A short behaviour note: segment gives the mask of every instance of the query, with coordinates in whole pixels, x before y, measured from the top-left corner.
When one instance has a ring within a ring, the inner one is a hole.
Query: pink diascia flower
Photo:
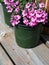
[[[27,12],[29,12],[29,16],[31,16],[31,17],[35,15],[35,10],[33,9],[29,11]]]
[[[10,21],[13,26],[17,25],[17,24],[21,22],[19,21],[21,17],[20,15],[12,15]]]
[[[25,7],[26,8],[30,8],[31,4],[32,3],[28,2]]]
[[[43,10],[41,10],[40,9],[36,11],[36,18],[38,19],[36,21],[38,23],[45,21],[43,20],[42,15],[43,14]],[[42,20],[43,20],[43,21]]]
[[[43,3],[39,3],[39,7],[42,8],[46,7],[45,6],[45,4]]]
[[[13,0],[4,0],[4,4],[5,3],[7,7],[6,7],[9,13],[10,12],[10,13],[18,6],[19,2],[20,1],[16,1],[16,2]],[[17,10],[18,12],[18,7]],[[10,10],[11,10],[12,11],[10,11]]]
[[[19,1],[13,2],[15,1],[11,2],[10,1],[10,6],[14,8],[19,4]]]
[[[16,7],[15,9],[15,13],[16,11],[18,13],[20,9],[18,8],[20,7]]]
[[[42,9],[37,9],[33,7],[33,6],[36,6],[36,4],[30,5],[30,6],[28,6],[28,3],[26,4],[27,6],[26,9],[25,9],[22,11],[23,18],[26,17],[27,19],[24,19],[23,22],[25,25],[28,25],[32,27],[38,24],[38,23],[43,23],[44,24],[44,23],[47,23],[45,22],[47,20],[47,13],[43,10]],[[30,7],[30,6],[32,6]],[[44,6],[43,7],[44,7]],[[26,10],[27,9],[27,10]]]
[[[38,18],[42,17],[43,10],[38,9],[36,12],[36,17]]]
[[[7,6],[8,5],[12,2],[14,2],[14,0],[4,0],[4,2]]]
[[[31,22],[33,21],[29,22],[29,26],[32,27],[36,26],[38,24],[35,22]]]
[[[29,23],[29,20],[26,18],[24,18],[23,22],[27,27]]]
[[[32,16],[34,17],[31,17],[31,21],[34,22],[36,22],[37,19],[36,16]]]
[[[16,1],[15,4],[18,5],[19,3],[19,1]]]
[[[23,17],[27,16],[27,12],[26,9],[22,11],[22,13]]]
[[[18,20],[22,17],[19,15],[15,15],[14,18],[16,20]]]
[[[11,2],[10,5],[12,8],[15,8],[16,6],[15,2]]]
[[[6,7],[6,8],[8,12],[12,12],[13,10],[14,9],[9,6]]]
[[[32,6],[35,10],[37,7],[35,3],[32,3]]]
[[[48,17],[48,14],[44,11],[43,10],[42,17],[46,18],[44,17]]]
[[[37,9],[36,4],[32,2],[28,2],[25,6],[25,9],[21,11],[21,15],[19,15],[17,14],[20,13],[20,9],[19,5],[20,5],[19,1],[11,0],[4,0],[5,5],[6,3],[6,10],[7,8],[8,12],[13,13],[11,16],[10,21],[13,26],[17,25],[21,22],[20,21],[22,15],[23,21],[23,22],[26,26],[30,26],[31,27],[35,26],[39,23],[41,23],[45,24],[46,23],[48,18],[48,15],[44,10],[40,9],[45,7],[45,4],[44,3],[40,3],[39,5],[39,9]]]
[[[35,15],[34,9],[27,9],[27,13],[26,17],[30,19],[31,19],[32,16],[36,16]]]
[[[46,20],[48,14],[44,11],[42,10],[37,10],[36,14],[36,18],[37,18],[36,22],[41,23],[39,22],[45,23],[46,23],[47,18]]]
[[[43,10],[42,18],[46,20],[44,22],[46,23],[48,19],[48,14],[44,11]]]

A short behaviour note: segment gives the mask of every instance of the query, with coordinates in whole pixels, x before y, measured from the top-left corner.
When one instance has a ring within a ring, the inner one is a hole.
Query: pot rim
[[[21,27],[28,28],[32,29],[40,25],[43,25],[40,23],[39,22],[36,26],[30,27],[20,23],[17,25],[15,26],[17,27]]]

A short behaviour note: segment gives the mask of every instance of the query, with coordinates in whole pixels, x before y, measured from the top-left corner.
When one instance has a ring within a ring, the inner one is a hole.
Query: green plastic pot
[[[12,26],[10,22],[10,19],[11,13],[8,13],[6,9],[6,7],[4,3],[2,3],[2,5],[4,16],[5,22],[8,26]]]
[[[39,24],[36,26],[32,28],[30,28],[21,24],[19,24],[19,25],[15,27],[15,38],[18,45],[23,48],[32,48],[36,47],[39,43],[40,34],[42,25],[40,24]]]

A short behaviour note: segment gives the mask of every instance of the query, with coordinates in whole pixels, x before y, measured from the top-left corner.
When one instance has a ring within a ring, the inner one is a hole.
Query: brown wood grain
[[[43,44],[40,45],[34,48],[30,49],[25,49],[18,46],[15,40],[14,33],[12,32],[10,33],[9,33],[5,36],[2,38],[1,42],[4,47],[13,60],[14,61],[16,65],[49,65],[49,48],[48,48]]]
[[[45,3],[46,1],[47,0],[43,0],[41,1]]]
[[[14,65],[12,63],[6,54],[1,46],[0,47],[0,65]]]
[[[49,13],[49,0],[48,1],[47,6],[47,10]]]

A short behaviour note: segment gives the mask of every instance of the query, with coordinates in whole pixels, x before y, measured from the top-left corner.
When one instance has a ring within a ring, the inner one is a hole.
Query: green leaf
[[[27,0],[30,2],[35,2],[35,0]]]
[[[4,2],[4,0],[0,0],[0,2]]]
[[[37,6],[37,8],[39,8],[39,4],[38,0],[35,0],[35,2]]]

